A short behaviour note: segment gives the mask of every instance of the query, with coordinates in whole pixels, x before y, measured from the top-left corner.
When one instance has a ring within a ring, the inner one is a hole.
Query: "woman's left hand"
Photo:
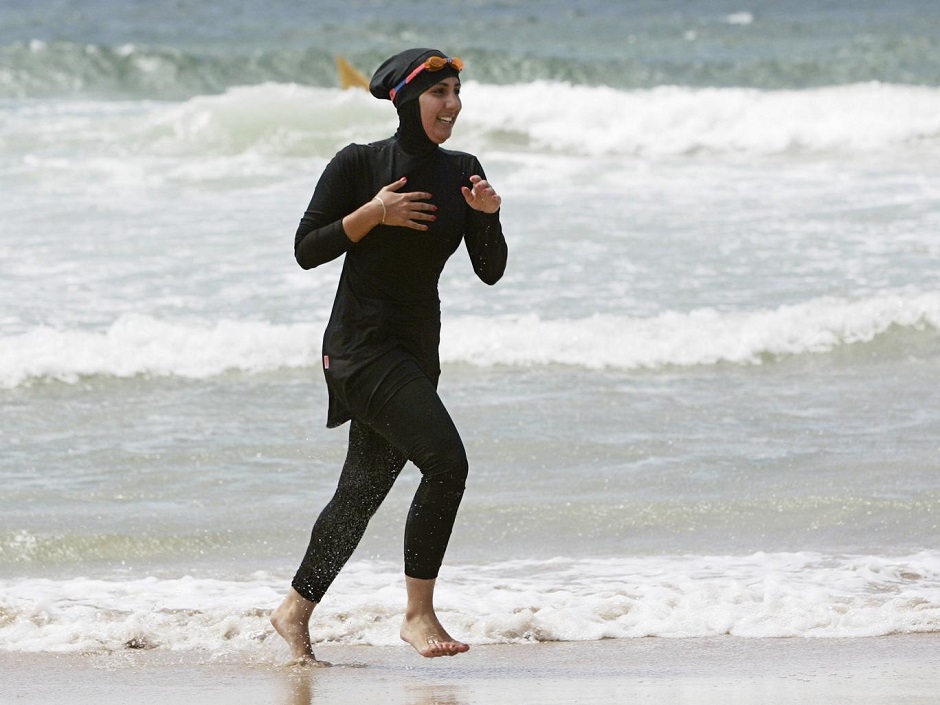
[[[499,210],[501,203],[501,198],[489,183],[478,175],[469,177],[473,188],[462,187],[461,190],[468,205],[475,210],[486,213],[494,213]]]

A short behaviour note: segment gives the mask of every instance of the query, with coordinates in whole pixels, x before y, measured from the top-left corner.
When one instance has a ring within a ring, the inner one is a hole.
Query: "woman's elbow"
[[[295,248],[294,250],[295,258],[300,267],[306,270],[312,269],[321,263],[320,254],[319,249],[311,239],[306,237],[306,234],[302,235],[299,234],[295,240]]]
[[[504,258],[501,262],[488,266],[484,262],[476,271],[478,278],[486,284],[491,286],[496,284],[502,277],[505,271],[506,265],[506,261]]]
[[[316,266],[316,262],[307,257],[302,253],[298,250],[299,251],[295,251],[295,258],[298,264],[302,269],[307,270],[314,268]]]

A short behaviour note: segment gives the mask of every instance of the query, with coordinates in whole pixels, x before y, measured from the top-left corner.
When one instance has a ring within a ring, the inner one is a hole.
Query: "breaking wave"
[[[568,365],[594,369],[651,369],[713,365],[721,363],[750,365],[790,356],[826,354],[851,345],[883,339],[889,348],[894,337],[923,333],[934,335],[940,328],[940,293],[885,295],[860,300],[822,299],[767,310],[732,312],[702,309],[686,313],[668,312],[649,318],[600,314],[578,319],[543,319],[535,315],[467,316],[445,319],[440,356],[445,364],[504,365]],[[144,375],[205,378],[229,372],[257,372],[318,365],[323,324],[281,324],[226,320],[217,322],[167,321],[138,314],[121,316],[106,330],[58,330],[40,327],[0,339],[0,387],[11,388],[41,380],[74,382],[83,377],[98,376],[123,378]]]

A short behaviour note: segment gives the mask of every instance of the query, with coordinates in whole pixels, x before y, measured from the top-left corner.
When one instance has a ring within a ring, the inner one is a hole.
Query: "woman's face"
[[[431,86],[418,97],[422,125],[429,139],[436,144],[442,144],[450,137],[455,123],[462,106],[460,98],[460,83],[458,77],[449,77]]]

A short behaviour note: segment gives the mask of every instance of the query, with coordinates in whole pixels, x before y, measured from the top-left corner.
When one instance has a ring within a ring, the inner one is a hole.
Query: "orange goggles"
[[[423,71],[427,70],[433,72],[442,70],[445,66],[449,66],[458,72],[463,69],[463,61],[457,57],[449,57],[433,56],[418,66],[402,81],[389,92],[390,99],[394,101],[395,97],[399,91]]]

